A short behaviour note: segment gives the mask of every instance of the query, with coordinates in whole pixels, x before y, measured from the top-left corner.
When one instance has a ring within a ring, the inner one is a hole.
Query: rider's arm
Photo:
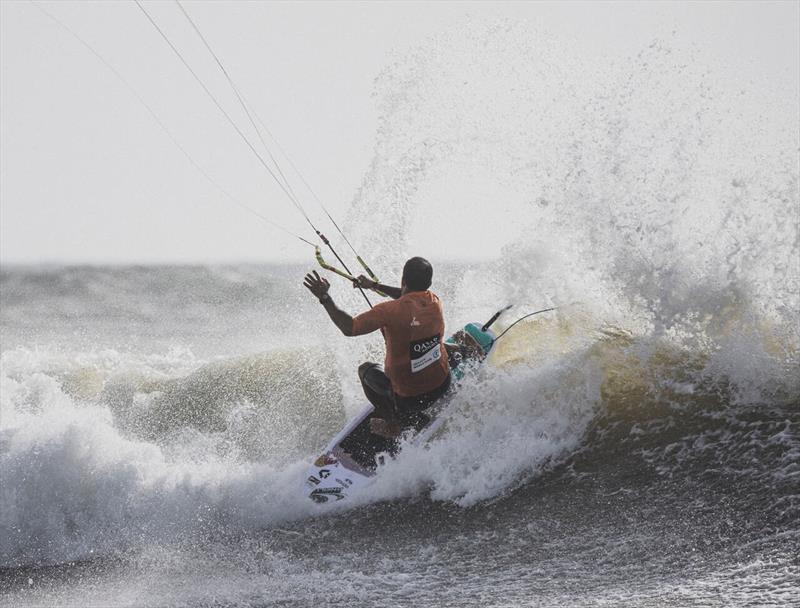
[[[364,335],[380,329],[385,326],[384,308],[389,305],[389,302],[378,304],[373,308],[355,317],[338,308],[328,294],[320,300],[331,319],[344,335],[350,337]]]
[[[333,322],[345,336],[353,336],[353,316],[338,308],[330,296],[327,294],[319,299],[329,316]]]
[[[372,280],[362,274],[354,281],[354,287],[360,287],[378,292],[380,292],[393,299],[399,299],[402,294],[401,288],[382,284]]]
[[[325,279],[319,276],[318,272],[314,271],[305,276],[303,284],[323,305],[330,318],[345,336],[353,336],[353,318],[347,313],[338,308],[330,297],[328,292],[330,287],[329,282]]]
[[[401,296],[401,288],[397,287],[394,287],[378,283],[374,283],[374,286],[372,287],[373,291],[379,291],[383,293],[389,297],[393,299],[399,299]]]
[[[389,302],[378,304],[373,308],[359,315],[355,319],[350,315],[337,307],[328,293],[330,285],[328,281],[315,272],[305,275],[304,285],[320,302],[324,307],[330,318],[345,336],[354,336],[363,335],[382,328],[386,325],[386,319],[387,307],[391,306]]]

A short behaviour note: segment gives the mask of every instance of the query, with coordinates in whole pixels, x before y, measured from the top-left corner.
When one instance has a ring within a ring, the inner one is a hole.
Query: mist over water
[[[445,300],[448,329],[485,319],[508,302],[517,304],[505,323],[528,311],[555,305],[559,311],[534,318],[510,331],[479,375],[460,386],[446,428],[424,448],[408,449],[385,466],[375,485],[350,510],[321,508],[299,497],[304,467],[362,403],[355,371],[359,362],[383,356],[379,336],[351,341],[340,336],[299,284],[305,267],[5,268],[0,276],[2,367],[0,378],[0,551],[4,599],[12,604],[228,605],[306,605],[324,600],[345,605],[786,605],[797,598],[800,542],[800,279],[797,94],[739,82],[675,40],[658,40],[624,63],[583,56],[569,43],[523,25],[498,22],[460,25],[395,60],[375,80],[381,119],[373,158],[347,219],[354,244],[389,283],[408,254],[431,255],[437,270],[433,289]],[[439,264],[433,255],[449,242],[495,248],[491,259]],[[335,299],[353,312],[364,307],[350,287],[333,279]]]

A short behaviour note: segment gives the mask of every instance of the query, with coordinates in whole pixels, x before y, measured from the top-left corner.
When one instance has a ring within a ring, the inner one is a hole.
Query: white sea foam
[[[488,371],[480,381],[464,387],[457,394],[447,412],[448,422],[444,431],[426,446],[407,446],[397,460],[389,461],[381,470],[377,482],[368,495],[369,499],[388,499],[422,493],[435,500],[451,501],[461,506],[470,506],[482,501],[499,498],[548,466],[559,462],[580,445],[586,429],[600,403],[600,386],[602,378],[599,368],[585,357],[573,356],[540,368],[516,366],[500,371]]]
[[[126,437],[115,425],[114,413],[104,403],[75,400],[64,392],[58,379],[41,372],[21,374],[10,352],[4,357],[18,379],[12,378],[4,368],[2,382],[0,476],[3,484],[0,493],[0,552],[6,565],[44,561],[65,561],[132,546],[143,539],[171,541],[224,521],[251,526],[265,526],[311,512],[295,491],[304,463],[285,462],[279,470],[264,464],[205,456],[199,463],[192,458],[170,458],[158,444]],[[184,436],[186,451],[198,438],[200,446],[207,437],[200,433]],[[26,366],[30,364],[28,353],[20,354]]]

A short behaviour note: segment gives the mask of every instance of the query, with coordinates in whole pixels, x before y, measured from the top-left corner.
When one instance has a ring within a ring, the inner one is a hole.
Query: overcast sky
[[[95,56],[29,1],[2,1],[1,8],[0,260],[4,263],[285,261],[309,254],[305,248],[225,201],[171,142],[129,90]],[[387,64],[428,37],[466,19],[501,17],[529,20],[582,46],[581,52],[619,56],[634,54],[655,38],[674,31],[744,77],[751,75],[797,87],[800,50],[797,2],[661,3],[298,2],[294,3],[186,2],[185,6],[254,107],[337,217],[342,217],[372,159],[377,119],[373,80]],[[297,211],[284,201],[229,125],[132,2],[61,2],[39,3],[92,46],[129,81],[203,168],[240,200],[297,232],[306,230]],[[237,119],[241,119],[235,99],[174,3],[147,3],[146,7]]]

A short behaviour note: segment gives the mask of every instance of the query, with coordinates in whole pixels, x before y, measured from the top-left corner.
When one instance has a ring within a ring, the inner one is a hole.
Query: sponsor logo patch
[[[415,341],[410,344],[410,355],[411,369],[412,373],[416,373],[424,369],[437,361],[441,358],[441,348],[440,346],[441,338],[440,334],[430,337]]]

